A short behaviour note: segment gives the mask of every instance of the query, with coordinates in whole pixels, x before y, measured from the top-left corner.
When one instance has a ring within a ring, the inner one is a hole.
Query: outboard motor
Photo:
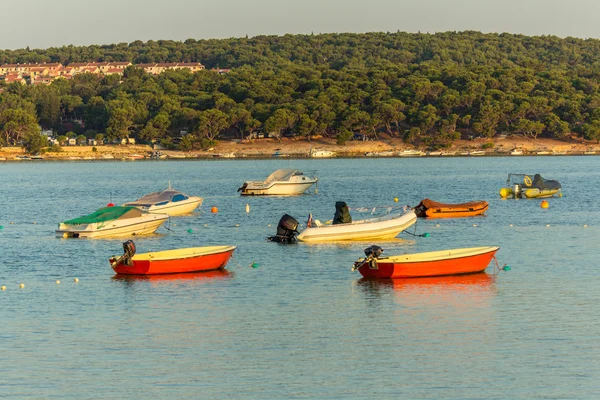
[[[133,240],[129,240],[123,243],[124,254],[117,259],[113,258],[111,260],[111,265],[115,266],[121,263],[127,266],[133,266],[132,259],[136,252],[136,248],[135,244]]]
[[[294,243],[296,240],[296,236],[298,233],[297,229],[299,224],[297,220],[288,214],[284,214],[281,218],[278,224],[277,228],[277,232],[275,236],[268,237],[267,239],[271,241],[282,243]]]
[[[380,257],[384,250],[380,246],[372,245],[365,249],[364,252],[366,257],[361,261],[354,262],[354,266],[351,271],[355,271],[362,267],[363,265],[368,264],[371,269],[378,269],[377,264],[377,259]]]

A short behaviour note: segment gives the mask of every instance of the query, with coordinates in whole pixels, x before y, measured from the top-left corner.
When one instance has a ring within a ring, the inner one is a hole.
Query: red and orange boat
[[[218,270],[224,268],[231,257],[236,247],[234,246],[212,246],[178,249],[146,253],[139,254],[135,254],[136,248],[132,240],[123,243],[124,252],[123,256],[117,258],[116,255],[108,260],[116,274],[139,275],[174,274]]]
[[[455,249],[411,254],[405,254],[387,257],[380,257],[383,250],[377,246],[371,246],[365,250],[366,257],[355,262],[353,270],[357,270],[366,278],[409,278],[466,274],[477,273],[485,270],[499,248],[493,246]]]
[[[418,217],[432,218],[447,218],[468,217],[481,215],[487,211],[489,204],[485,201],[481,200],[463,203],[455,204],[439,203],[426,198],[414,209]]]

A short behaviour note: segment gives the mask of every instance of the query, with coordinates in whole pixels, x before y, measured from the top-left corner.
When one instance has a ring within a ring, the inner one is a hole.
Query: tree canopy
[[[48,86],[0,85],[0,130],[3,143],[16,143],[31,131],[31,117],[45,128],[51,128],[63,134],[67,131],[102,133],[109,140],[132,136],[145,140],[168,141],[186,131],[185,147],[219,138],[225,132],[244,138],[261,129],[277,137],[292,134],[308,138],[317,135],[336,137],[342,144],[355,131],[375,138],[382,132],[412,141],[418,140],[436,147],[446,146],[461,135],[490,137],[499,132],[508,132],[532,138],[543,137],[561,138],[572,132],[597,141],[600,137],[600,40],[482,33],[468,31],[431,34],[385,33],[264,36],[213,40],[153,41],[82,47],[68,46],[47,49],[0,51],[0,63],[82,62],[87,61],[184,62],[200,61],[209,68],[232,68],[229,73],[221,74],[208,70],[191,73],[185,70],[169,70],[157,76],[146,74],[140,69],[129,67],[122,77],[81,74],[70,80],[59,79]],[[85,126],[66,126],[64,121],[83,121]]]

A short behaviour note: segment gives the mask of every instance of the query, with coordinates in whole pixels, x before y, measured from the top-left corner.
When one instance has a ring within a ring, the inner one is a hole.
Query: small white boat
[[[591,150],[587,151],[583,151],[585,152],[582,154],[587,155],[595,155],[596,153],[595,151]]]
[[[222,159],[223,158],[236,158],[236,157],[235,153],[231,152],[229,153],[223,153],[220,155]]]
[[[455,150],[454,152],[442,152],[441,156],[455,156],[456,154]]]
[[[423,156],[424,154],[424,153],[418,150],[414,150],[410,149],[412,150],[405,150],[401,152],[398,153],[399,156],[404,157],[416,157]]]
[[[431,151],[433,152],[429,152],[425,155],[430,156],[441,156],[442,154],[442,152],[440,151]]]
[[[114,155],[110,154],[103,154],[102,157],[104,159],[113,159],[115,158]]]
[[[172,188],[169,182],[169,186],[166,190],[158,192],[150,193],[135,201],[126,203],[122,206],[136,207],[142,210],[150,213],[165,214],[172,216],[184,215],[192,212],[203,203],[203,198],[195,196],[189,196]]]
[[[167,157],[168,156],[161,151],[156,151],[151,154],[150,158],[155,160],[160,159],[166,159]]]
[[[309,156],[313,158],[328,158],[333,157],[335,156],[335,152],[327,150],[317,149],[311,148],[310,153],[309,151]]]
[[[183,159],[188,158],[183,154],[168,154],[167,156],[168,158],[179,159]]]
[[[510,152],[511,157],[512,156],[520,156],[524,154],[523,150],[517,149],[515,149]]]
[[[104,207],[91,214],[60,223],[56,234],[58,237],[71,238],[90,238],[113,237],[152,234],[170,217],[165,214],[152,214],[134,207],[124,207],[114,206],[112,207]]]
[[[365,153],[365,156],[370,157],[390,157],[394,156],[394,152],[392,151],[382,151],[380,152],[369,152]]]
[[[487,153],[486,152],[482,150],[479,150],[475,151],[471,151],[469,152],[469,156],[483,156]]]
[[[550,155],[553,153],[549,151],[538,151],[534,154],[539,155]]]
[[[129,160],[137,160],[144,159],[145,157],[145,156],[138,154],[131,154],[126,156],[125,155],[124,159]]]
[[[30,156],[30,159],[33,160],[43,160],[44,158],[43,156],[37,155],[34,155]]]
[[[395,238],[397,235],[411,226],[417,221],[417,214],[411,209],[401,213],[391,214],[379,217],[354,221],[347,223],[324,225],[316,221],[300,233],[296,239],[306,242],[324,242],[347,241],[382,240]]]
[[[306,176],[301,171],[293,169],[278,169],[271,174],[263,181],[246,181],[238,190],[243,195],[298,195],[307,191],[310,187],[318,182],[318,178]]]

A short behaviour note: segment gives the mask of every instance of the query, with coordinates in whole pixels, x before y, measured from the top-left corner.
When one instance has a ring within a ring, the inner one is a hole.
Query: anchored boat
[[[242,196],[249,195],[298,195],[303,193],[318,182],[318,178],[306,176],[301,171],[294,169],[278,169],[271,174],[263,181],[250,181],[244,182],[242,186],[237,190]]]
[[[212,246],[189,248],[176,249],[163,251],[136,254],[136,248],[133,240],[129,240],[123,244],[124,254],[120,257],[113,256],[109,261],[114,271],[119,274],[136,275],[145,275],[164,274],[183,273],[218,270],[223,269],[231,257],[236,247],[234,246]]]
[[[318,220],[312,221],[312,217],[309,217],[307,228],[298,235],[297,240],[305,242],[322,242],[364,240],[380,240],[393,239],[400,233],[416,223],[417,217],[413,209],[404,209],[400,212],[390,214],[378,217],[353,221],[350,217],[347,206],[345,202],[336,202],[336,214],[331,225],[327,225],[321,224]]]
[[[415,207],[415,211],[418,217],[424,217],[433,219],[436,218],[448,218],[467,217],[481,215],[487,211],[489,204],[485,201],[481,200],[457,204],[449,204],[436,202],[426,198],[427,199],[422,200],[419,205]]]
[[[523,174],[509,174],[506,184],[506,187],[501,188],[499,193],[502,198],[540,198],[551,197],[555,195],[562,196],[561,189],[561,184],[555,180],[547,180],[542,178],[540,174],[531,175]]]
[[[189,196],[172,188],[169,181],[169,185],[166,190],[148,194],[137,200],[132,202],[125,203],[124,206],[136,207],[147,212],[154,213],[168,214],[170,216],[175,216],[189,214],[202,204],[203,198],[195,196]]]
[[[365,250],[366,257],[358,260],[354,263],[353,271],[357,270],[366,278],[410,278],[478,273],[484,271],[494,257],[499,248],[494,246],[454,249],[420,253],[398,255],[387,257],[381,257],[383,250],[380,246],[371,246]]]
[[[165,214],[152,214],[134,207],[116,206],[102,208],[91,214],[60,223],[56,235],[61,237],[70,238],[88,238],[111,237],[152,234],[170,217]]]

